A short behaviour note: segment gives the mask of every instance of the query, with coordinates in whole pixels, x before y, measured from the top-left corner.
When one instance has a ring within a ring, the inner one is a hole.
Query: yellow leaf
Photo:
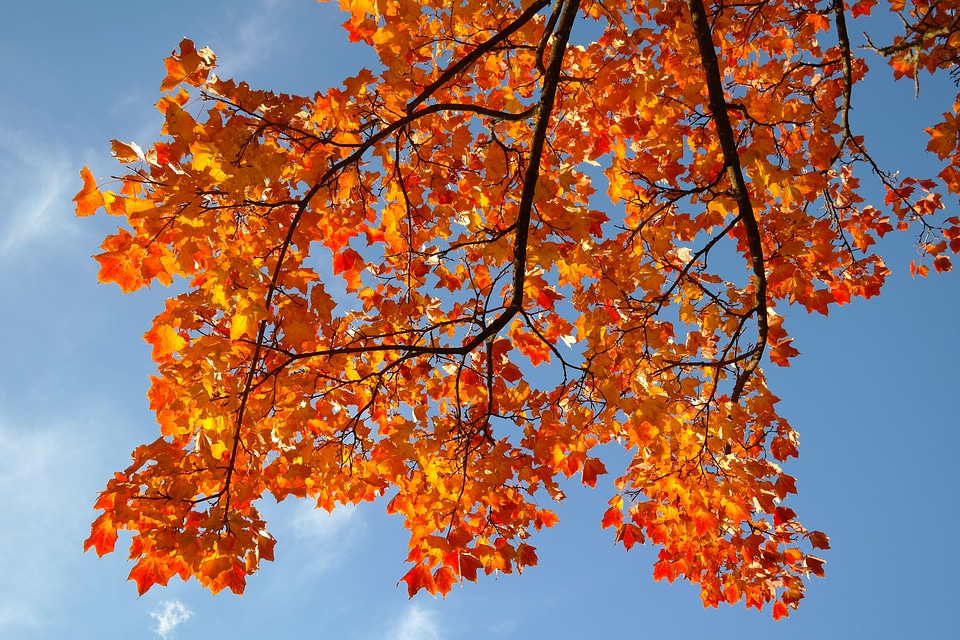
[[[156,362],[160,362],[168,359],[172,354],[181,350],[186,346],[186,340],[172,327],[168,325],[156,326],[148,332],[144,334],[144,340],[153,346],[152,359]]]
[[[230,328],[230,340],[234,341],[246,338],[251,337],[253,324],[251,317],[246,313],[235,313],[232,318]]]

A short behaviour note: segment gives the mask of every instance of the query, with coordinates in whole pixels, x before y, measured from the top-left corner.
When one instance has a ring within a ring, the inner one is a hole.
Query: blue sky
[[[945,638],[958,636],[960,499],[957,340],[960,280],[955,272],[913,281],[906,269],[915,252],[909,236],[887,237],[881,246],[894,273],[882,297],[837,309],[827,319],[788,309],[787,323],[802,354],[789,369],[766,368],[784,414],[801,433],[801,459],[788,465],[801,493],[789,502],[807,525],[831,535],[826,579],[813,580],[800,610],[781,623],[741,606],[704,610],[694,586],[652,582],[653,548],[624,552],[598,524],[611,490],[601,481],[596,491],[570,486],[559,527],[536,538],[541,565],[524,573],[463,585],[441,600],[422,595],[409,601],[403,583],[406,538],[396,518],[385,517],[381,503],[326,515],[305,502],[263,506],[278,542],[276,562],[266,564],[241,598],[227,593],[212,597],[193,583],[173,582],[138,599],[123,550],[102,559],[82,552],[96,494],[113,471],[125,467],[132,447],[155,438],[156,427],[145,397],[151,366],[149,346],[140,339],[168,293],[163,288],[122,296],[116,287],[97,285],[93,254],[115,218],[75,219],[70,199],[80,186],[79,167],[88,163],[98,177],[118,172],[109,152],[110,138],[149,144],[158,134],[161,118],[154,108],[163,71],[162,61],[185,35],[218,53],[221,76],[247,80],[254,86],[304,94],[336,84],[373,60],[371,53],[347,42],[335,7],[306,0],[266,0],[137,2],[38,0],[5,6],[0,32],[0,289],[4,363],[0,379],[0,638],[253,638],[276,637],[408,640],[689,636],[697,633],[716,639],[775,634],[780,638]],[[956,90],[946,79],[924,81],[917,101],[910,83],[891,84],[889,72],[875,60],[875,80],[854,94],[854,122],[864,127],[882,165],[916,171],[935,166],[920,156],[926,137],[917,133],[949,108]],[[882,28],[857,23],[851,31]]]

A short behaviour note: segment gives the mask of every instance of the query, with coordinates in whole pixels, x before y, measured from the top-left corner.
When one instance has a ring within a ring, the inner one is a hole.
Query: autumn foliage
[[[274,540],[255,505],[261,498],[308,497],[323,509],[382,498],[410,531],[408,592],[447,593],[455,583],[537,564],[533,533],[558,522],[551,508],[569,477],[593,487],[600,475],[613,474],[615,490],[600,524],[625,548],[648,542],[660,548],[654,578],[696,582],[705,605],[742,602],[783,616],[803,598],[806,576],[822,576],[827,535],[804,528],[784,501],[797,489],[780,464],[797,454],[798,435],[779,413],[760,366],[765,360],[785,367],[796,354],[783,319],[797,308],[826,314],[832,305],[878,294],[889,270],[872,249],[877,238],[896,228],[916,232],[925,257],[914,270],[945,270],[960,247],[957,218],[943,216],[943,196],[960,194],[960,101],[930,133],[930,151],[947,162],[938,178],[900,177],[873,161],[850,109],[870,58],[908,79],[955,64],[960,41],[955,3],[893,0],[909,28],[878,54],[853,48],[845,22],[876,10],[876,0],[838,1],[576,0],[340,0],[350,39],[375,47],[382,65],[312,96],[274,94],[215,76],[215,55],[185,39],[167,62],[158,107],[165,117],[161,140],[147,147],[113,141],[113,153],[127,168],[111,192],[86,169],[76,203],[79,216],[104,208],[126,222],[101,245],[99,278],[129,292],[154,283],[184,283],[145,335],[158,368],[148,395],[161,435],[133,452],[133,464],[109,480],[86,548],[112,552],[120,530],[132,530],[133,579],[141,593],[176,576],[239,593],[262,560],[272,560]],[[883,185],[887,201],[867,204],[861,195],[861,179]],[[617,467],[595,447],[612,442],[623,449],[627,462]]]

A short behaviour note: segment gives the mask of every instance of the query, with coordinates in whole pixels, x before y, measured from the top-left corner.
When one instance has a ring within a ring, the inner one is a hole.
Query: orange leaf
[[[133,265],[126,254],[122,252],[106,252],[93,257],[101,264],[97,280],[102,283],[115,283],[119,285],[123,293],[129,293],[141,287],[143,283],[139,269]]]
[[[602,520],[601,524],[601,528],[618,527],[623,523],[623,514],[620,508],[610,507],[605,513]]]
[[[796,548],[788,548],[784,550],[784,560],[789,564],[793,564],[800,560],[803,556],[802,552]]]
[[[216,58],[211,50],[206,48],[197,51],[193,42],[186,38],[181,41],[179,55],[175,52],[164,61],[167,72],[166,76],[160,87],[160,91],[169,91],[185,81],[198,87],[207,77],[207,73],[214,68]]]
[[[111,140],[111,148],[118,161],[125,163],[130,163],[144,160],[144,155],[142,149],[135,143],[124,143],[118,140]]]
[[[102,556],[113,551],[118,537],[117,530],[113,522],[111,513],[102,513],[94,522],[91,528],[91,534],[84,543],[84,551],[94,548],[98,556]]]
[[[535,526],[538,530],[542,528],[550,528],[556,525],[559,521],[559,518],[553,511],[543,509],[545,510],[538,510],[535,520]]]
[[[105,206],[104,198],[97,186],[96,181],[92,173],[88,167],[84,166],[80,173],[83,183],[83,188],[74,196],[73,200],[76,204],[76,214],[79,216],[88,216],[94,214],[98,208]]]
[[[783,461],[790,457],[798,457],[798,451],[795,444],[789,439],[777,436],[771,443],[770,450],[776,460]]]
[[[728,518],[735,524],[745,521],[750,521],[751,517],[751,510],[736,500],[728,500],[723,503]]]
[[[168,570],[166,563],[154,557],[147,556],[140,559],[129,573],[128,580],[135,580],[137,585],[138,594],[142,596],[145,593],[155,584],[165,586],[172,575]]]
[[[144,340],[153,346],[152,359],[156,362],[161,362],[167,360],[172,354],[181,350],[186,346],[186,340],[173,328],[167,325],[160,325],[153,328],[148,332],[144,334]]]

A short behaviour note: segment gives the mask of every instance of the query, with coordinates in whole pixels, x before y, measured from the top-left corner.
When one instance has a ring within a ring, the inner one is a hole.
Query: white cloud
[[[291,521],[291,526],[299,551],[298,555],[309,558],[307,566],[314,571],[323,571],[333,566],[343,559],[365,534],[367,527],[356,507],[352,505],[339,506],[331,513],[318,509],[309,501],[299,501]]]
[[[27,139],[23,134],[3,128],[0,132],[0,201],[4,202],[4,213],[0,227],[0,261],[14,256],[33,245],[59,240],[65,235],[71,235],[76,231],[71,214],[71,192],[79,190],[79,169],[73,166],[64,150],[38,145],[37,140]]]
[[[441,640],[441,629],[436,612],[425,609],[416,604],[411,604],[400,618],[388,632],[386,637],[390,640]]]
[[[225,43],[214,49],[218,59],[218,75],[222,77],[234,77],[261,64],[272,51],[283,44],[282,31],[277,15],[281,3],[277,0],[265,0],[244,13],[244,19],[233,27],[232,32],[224,37]]]
[[[4,527],[0,527],[0,617],[0,637],[21,628],[45,626],[69,584],[68,575],[74,570],[81,555],[78,541],[84,531],[76,529],[76,523],[87,523],[86,513],[90,510],[90,497],[84,494],[83,483],[90,454],[89,447],[77,434],[76,429],[31,425],[27,428],[15,428],[0,415],[0,451],[5,452],[0,468],[0,502],[3,506]]]
[[[178,626],[192,617],[193,612],[178,600],[166,600],[160,602],[157,610],[150,612],[150,616],[157,620],[155,632],[165,640],[172,637],[173,632]]]
[[[332,513],[316,508],[310,501],[301,501],[297,505],[292,521],[292,525],[296,536],[301,539],[309,539],[314,541],[327,543],[343,535],[348,530],[362,524],[355,506],[351,505],[337,507]]]

